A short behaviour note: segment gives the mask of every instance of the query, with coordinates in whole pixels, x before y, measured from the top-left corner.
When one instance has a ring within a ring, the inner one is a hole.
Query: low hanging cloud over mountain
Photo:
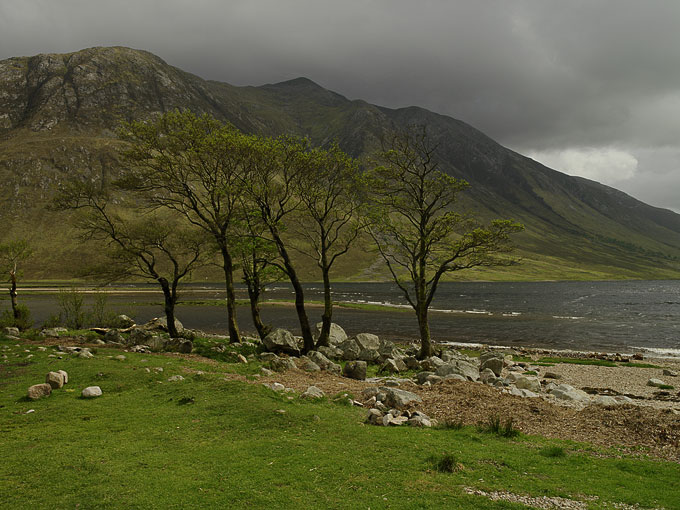
[[[44,52],[64,52],[97,45],[123,45],[150,50],[170,63],[208,79],[255,85],[305,76],[349,97],[391,107],[417,105],[464,120],[512,148],[560,170],[592,178],[617,187],[649,203],[680,210],[680,156],[680,56],[680,3],[658,0],[598,0],[436,1],[381,0],[336,2],[313,0],[256,0],[138,1],[64,0],[57,2],[33,0],[4,0],[0,5],[0,58]]]

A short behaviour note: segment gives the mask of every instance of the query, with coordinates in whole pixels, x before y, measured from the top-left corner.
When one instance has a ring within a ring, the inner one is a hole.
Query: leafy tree
[[[238,253],[243,276],[243,281],[247,287],[253,323],[261,340],[272,330],[271,326],[264,323],[261,317],[259,304],[268,284],[278,281],[285,277],[275,261],[277,254],[276,246],[270,241],[264,237],[266,227],[251,213],[244,213],[244,217],[237,231],[238,240],[236,249]]]
[[[110,281],[133,277],[153,280],[159,284],[164,296],[164,308],[170,337],[179,337],[175,324],[175,306],[179,298],[177,290],[179,282],[193,270],[205,263],[206,239],[202,232],[183,224],[177,214],[160,213],[136,207],[121,196],[113,197],[110,191],[104,190],[93,181],[79,182],[74,181],[62,189],[56,200],[56,207],[63,210],[70,209],[82,211],[78,224],[86,239],[101,242],[105,247],[108,260],[103,265],[89,268],[90,274],[106,277]]]
[[[314,341],[305,307],[304,291],[290,252],[290,243],[284,239],[286,228],[285,221],[291,219],[299,212],[302,202],[298,193],[300,180],[305,169],[308,146],[306,140],[285,136],[276,139],[266,138],[252,138],[245,151],[249,154],[243,179],[243,187],[247,199],[255,207],[266,230],[266,237],[276,248],[281,261],[273,263],[281,269],[291,282],[295,295],[295,308],[300,325],[303,341],[303,353],[314,349]]]
[[[360,205],[361,173],[358,162],[343,152],[337,145],[333,144],[329,149],[314,149],[305,155],[295,193],[300,197],[299,228],[296,230],[300,238],[306,241],[302,252],[313,258],[321,271],[324,289],[324,312],[322,316],[322,328],[316,346],[327,346],[332,319],[333,303],[332,305],[330,272],[337,259],[346,254],[360,233],[360,225],[357,213]]]
[[[216,245],[222,260],[227,298],[228,328],[231,342],[235,343],[241,340],[236,317],[236,297],[234,283],[233,226],[238,217],[244,159],[249,137],[230,125],[224,125],[208,115],[198,116],[190,112],[173,111],[165,114],[153,122],[134,122],[124,125],[119,136],[130,144],[123,152],[123,161],[129,166],[127,175],[120,183],[124,188],[138,192],[151,206],[170,209],[185,217],[189,222],[207,233]]]
[[[19,265],[26,260],[32,255],[32,250],[28,242],[24,240],[14,240],[0,245],[0,266],[2,273],[7,274],[10,285],[9,292],[14,323],[18,324],[21,320],[22,313],[26,314],[26,311],[22,312],[22,307],[18,305],[17,298],[17,279],[20,274]]]
[[[379,157],[380,165],[370,171],[369,181],[372,192],[370,202],[372,207],[369,231],[395,282],[416,314],[420,330],[421,348],[419,355],[421,359],[433,355],[428,318],[428,311],[442,277],[449,273],[480,266],[502,266],[517,262],[507,256],[498,256],[511,251],[510,234],[523,230],[522,225],[510,220],[495,220],[486,226],[479,226],[474,219],[452,210],[458,194],[468,187],[468,182],[454,178],[438,170],[436,155],[437,147],[429,140],[425,127],[411,127],[406,131],[394,133],[384,145]]]

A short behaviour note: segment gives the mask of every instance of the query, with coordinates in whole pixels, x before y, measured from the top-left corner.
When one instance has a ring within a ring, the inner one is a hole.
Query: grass
[[[229,379],[228,373],[254,374],[260,365],[188,360],[169,355],[127,353],[125,362],[108,358],[121,352],[101,347],[93,359],[47,357],[55,350],[40,351],[35,343],[0,340],[0,498],[3,508],[189,509],[194,508],[404,508],[517,509],[525,507],[465,493],[464,487],[536,496],[599,497],[588,502],[589,508],[611,507],[614,502],[647,507],[678,508],[677,480],[680,476],[679,464],[641,457],[622,456],[618,451],[524,435],[509,439],[468,426],[432,429],[378,427],[364,424],[364,410],[332,403],[331,398],[316,402],[304,401],[294,394],[279,394],[262,386]],[[66,369],[70,380],[64,388],[39,401],[26,401],[26,387],[43,381],[48,370]],[[91,384],[101,386],[104,396],[90,400],[78,398],[81,390]],[[168,382],[169,376],[183,374],[185,381]],[[551,450],[564,449],[566,455],[546,455]],[[432,469],[432,458],[441,462],[442,470]]]

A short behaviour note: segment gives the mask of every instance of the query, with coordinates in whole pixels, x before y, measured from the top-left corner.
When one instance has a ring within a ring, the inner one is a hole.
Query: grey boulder
[[[299,346],[298,342],[291,332],[281,328],[277,328],[272,331],[263,339],[263,343],[266,349],[271,352],[280,352],[297,356],[300,352]]]

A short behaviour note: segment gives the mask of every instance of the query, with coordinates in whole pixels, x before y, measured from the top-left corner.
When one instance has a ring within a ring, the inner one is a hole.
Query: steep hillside
[[[680,215],[650,206],[612,188],[585,179],[567,176],[507,149],[474,128],[458,120],[415,107],[393,110],[358,101],[351,101],[304,78],[257,87],[237,87],[224,83],[205,80],[168,65],[148,52],[119,47],[89,49],[70,54],[12,58],[0,63],[0,220],[4,227],[1,237],[30,234],[40,251],[30,272],[35,277],[67,277],[75,273],[84,250],[70,225],[70,217],[45,210],[56,186],[67,177],[84,170],[100,172],[109,180],[117,171],[115,129],[122,120],[143,119],[176,108],[208,113],[245,131],[273,135],[286,132],[308,136],[316,144],[324,145],[335,139],[351,155],[363,158],[379,147],[380,137],[391,129],[424,123],[438,147],[442,170],[469,181],[472,187],[460,204],[486,218],[513,217],[525,223],[528,229],[516,239],[525,264],[507,271],[486,270],[466,277],[487,278],[547,278],[676,277],[680,275]],[[373,255],[361,251],[350,257],[340,270],[343,277],[366,278],[383,277]]]

